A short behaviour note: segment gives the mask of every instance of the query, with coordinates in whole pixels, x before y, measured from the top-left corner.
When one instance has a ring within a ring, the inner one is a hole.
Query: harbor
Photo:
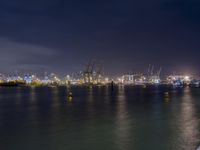
[[[1,74],[0,75],[0,86],[70,86],[102,86],[109,85],[113,82],[116,85],[133,86],[137,86],[141,85],[146,86],[170,85],[176,87],[181,87],[185,86],[196,87],[196,88],[200,87],[200,75],[189,73],[191,74],[186,74],[182,73],[176,74],[175,73],[167,75],[168,74],[162,75],[162,69],[161,67],[157,70],[154,71],[154,65],[148,67],[147,72],[141,73],[128,73],[130,74],[120,73],[123,75],[108,76],[106,72],[103,69],[103,65],[95,62],[96,61],[90,61],[83,70],[72,74],[68,74],[60,77],[55,73],[49,73],[45,72],[40,74],[44,75],[38,75],[33,73]]]
[[[200,150],[200,43],[200,0],[77,0],[0,0],[0,150]]]

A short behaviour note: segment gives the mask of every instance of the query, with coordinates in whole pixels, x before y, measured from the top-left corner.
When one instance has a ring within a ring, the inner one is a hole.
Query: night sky
[[[198,0],[104,0],[106,1],[85,0],[0,0],[0,72],[13,72],[16,70],[30,70],[38,72],[44,70],[62,75],[83,70],[85,66],[90,59],[94,59],[103,63],[105,70],[110,74],[118,74],[127,73],[133,71],[143,71],[147,70],[149,64],[154,64],[158,69],[161,65],[165,73],[180,72],[200,72],[200,1]]]

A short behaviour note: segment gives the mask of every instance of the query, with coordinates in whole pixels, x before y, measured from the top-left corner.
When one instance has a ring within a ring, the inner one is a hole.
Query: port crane
[[[86,66],[85,71],[83,71],[83,73],[84,83],[88,84],[99,83],[100,81],[103,68],[103,65],[99,63],[95,62],[97,61],[91,60],[90,60],[88,64]]]

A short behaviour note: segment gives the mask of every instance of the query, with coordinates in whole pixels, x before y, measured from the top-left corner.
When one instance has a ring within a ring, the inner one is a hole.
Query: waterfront
[[[113,93],[110,87],[107,86],[97,87],[72,87],[71,90],[73,94],[72,98],[67,97],[67,87],[0,87],[0,149],[5,150],[11,150],[15,149],[26,150],[56,150],[86,150],[90,149],[101,150],[144,150],[148,149],[157,150],[192,150],[197,148],[200,143],[200,134],[199,136],[200,123],[199,119],[200,113],[200,88],[176,88],[165,86],[155,87],[131,86],[115,86]]]

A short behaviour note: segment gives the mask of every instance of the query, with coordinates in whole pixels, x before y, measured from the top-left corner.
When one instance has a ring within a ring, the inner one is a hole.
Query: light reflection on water
[[[117,108],[116,117],[116,132],[115,130],[116,138],[116,144],[118,145],[119,149],[127,149],[129,148],[130,138],[129,136],[130,132],[130,127],[131,127],[129,123],[128,113],[127,111],[126,104],[125,91],[124,86],[119,86],[118,89],[117,103],[116,110]]]
[[[185,88],[184,90],[184,94],[182,100],[180,108],[180,112],[178,118],[177,118],[179,128],[180,126],[179,137],[179,145],[181,145],[181,149],[183,150],[187,150],[191,149],[191,150],[196,148],[199,141],[199,132],[198,128],[199,124],[194,104],[194,100],[192,99],[191,94],[190,88]]]
[[[71,101],[68,96],[69,87],[57,87],[51,88],[45,87],[41,88],[35,87],[29,87],[6,88],[0,87],[0,149],[6,150],[19,149],[23,150],[48,149],[58,149],[63,150],[68,149],[73,150],[88,149],[103,150],[101,149],[116,150],[130,150],[134,149],[141,150],[151,149],[158,150],[194,150],[199,144],[199,129],[200,103],[199,99],[200,95],[200,89],[182,88],[184,89],[175,89],[167,87],[131,87],[119,86],[114,88],[113,92],[109,86],[103,87],[75,87],[69,88],[73,95]]]

